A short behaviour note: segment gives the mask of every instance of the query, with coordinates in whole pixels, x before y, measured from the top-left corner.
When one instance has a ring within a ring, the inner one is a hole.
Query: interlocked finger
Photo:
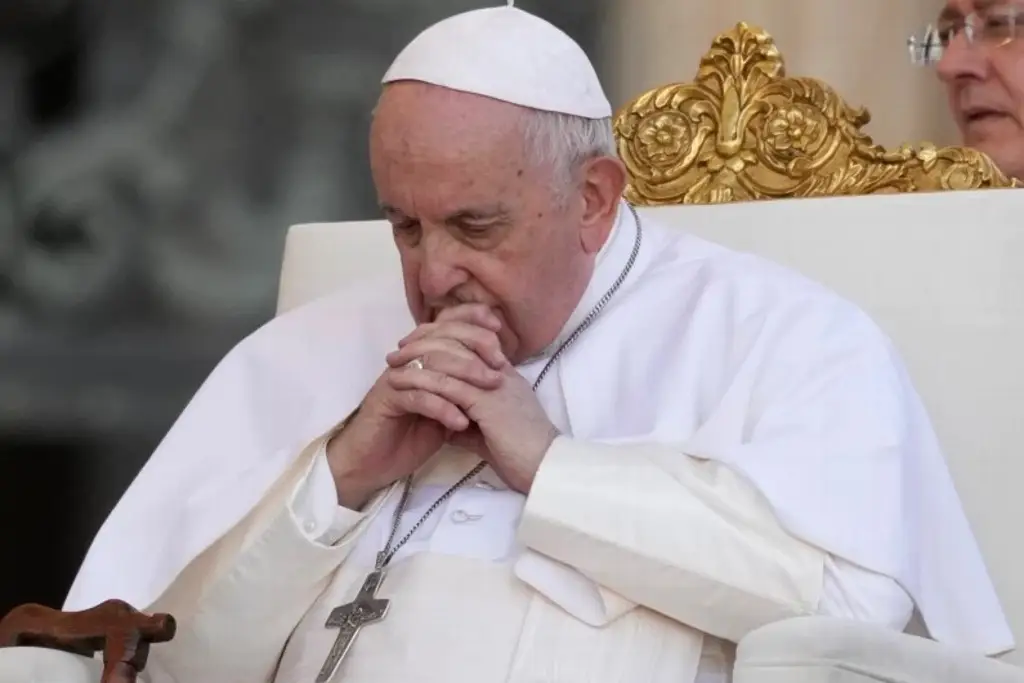
[[[408,372],[398,371],[391,373],[389,377],[390,386],[398,392],[417,393],[425,392],[458,407],[468,418],[472,407],[478,403],[483,390],[453,375],[428,369]]]
[[[468,418],[456,405],[436,394],[426,391],[413,389],[396,391],[397,401],[405,411],[411,414],[416,414],[444,425],[447,429],[457,432],[466,429],[470,424]]]
[[[428,364],[425,359],[447,354],[456,356],[479,363],[484,363],[480,357],[462,344],[455,340],[443,338],[435,338],[431,337],[418,340],[389,354],[386,359],[390,367],[398,367],[407,366],[418,358],[426,368]]]
[[[487,305],[479,303],[469,303],[446,308],[439,313],[433,322],[439,323],[444,322],[459,321],[481,326],[496,332],[501,329],[501,321]]]
[[[432,339],[443,339],[455,342],[484,360],[487,364],[496,369],[504,368],[508,363],[495,332],[485,328],[459,321],[424,324],[419,327],[407,337],[399,342],[399,349],[396,353],[401,360],[395,361],[401,365],[417,356],[409,348],[415,344]]]
[[[468,383],[480,389],[497,389],[505,378],[503,374],[485,365],[479,358],[464,350],[460,351],[449,349],[431,340],[424,342],[419,348],[424,350],[410,360],[389,372],[389,383],[396,388],[395,379],[399,381],[412,375],[429,374],[446,376]]]

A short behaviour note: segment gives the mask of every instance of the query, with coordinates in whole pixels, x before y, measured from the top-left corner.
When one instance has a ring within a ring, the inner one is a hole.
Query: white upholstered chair
[[[1015,189],[927,194],[905,194],[641,208],[640,215],[738,250],[757,253],[793,268],[825,284],[863,307],[894,339],[931,414],[945,448],[957,486],[1017,637],[1024,637],[1024,546],[1014,531],[1024,516],[1024,455],[1024,192]],[[956,651],[924,639],[837,620],[807,618],[771,625],[751,634],[740,646],[735,683],[835,683],[879,681],[906,683],[977,683],[1024,680],[1024,669]],[[288,235],[278,310],[284,312],[369,274],[401,276],[388,225],[380,221],[295,226]],[[1017,651],[1004,659],[1024,665]],[[847,663],[837,669],[829,661],[842,658]],[[862,664],[851,671],[850,661]]]
[[[754,252],[791,267],[827,285],[865,308],[895,340],[929,409],[946,450],[954,478],[1017,637],[1024,638],[1024,552],[1014,530],[1024,517],[1023,420],[1020,415],[1024,370],[1024,191],[979,189],[1013,185],[981,154],[958,148],[877,148],[859,129],[868,121],[866,112],[849,107],[827,86],[811,79],[786,79],[781,58],[769,35],[742,24],[716,38],[700,65],[695,84],[673,84],[645,93],[624,107],[615,121],[620,153],[632,176],[625,196],[641,207],[641,215],[735,249]],[[1002,662],[964,654],[924,639],[834,619],[804,618],[775,623],[750,634],[739,644],[734,683],[1024,683],[1024,654],[1010,653]],[[367,276],[400,275],[389,229],[380,221],[295,226],[288,234],[277,311],[284,312]],[[54,650],[14,646],[0,651],[0,683],[96,683],[101,669],[98,661]],[[801,197],[779,201],[734,201]],[[929,193],[925,190],[975,190]]]
[[[1024,390],[1024,193],[1013,186],[984,156],[966,149],[925,146],[884,150],[859,130],[869,120],[866,112],[850,107],[827,85],[814,80],[786,78],[782,58],[768,34],[741,23],[715,40],[698,68],[696,83],[672,84],[646,92],[623,107],[615,121],[620,155],[631,172],[626,197],[641,207],[641,215],[732,248],[768,257],[827,285],[864,308],[895,340],[935,422],[959,491],[1017,638],[1024,638],[1024,550],[1012,532],[1018,519],[1024,519],[1024,500],[1018,493],[1024,477],[1024,461],[1017,456],[1024,439],[1018,398]],[[734,683],[836,683],[878,681],[918,683],[1024,681],[1024,656],[1014,651],[999,661],[964,654],[926,639],[834,619],[804,618],[773,624],[750,634],[739,646]],[[283,312],[364,274],[388,272],[398,278],[398,262],[384,223],[298,225],[289,233],[278,307]]]

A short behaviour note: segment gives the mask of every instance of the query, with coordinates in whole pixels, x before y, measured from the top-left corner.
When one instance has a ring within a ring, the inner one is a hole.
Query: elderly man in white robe
[[[830,614],[903,630],[917,609],[931,637],[987,654],[1012,648],[1011,636],[925,414],[889,341],[861,311],[832,293],[778,266],[661,228],[621,200],[627,174],[615,154],[610,107],[587,57],[568,35],[515,7],[461,13],[428,29],[403,50],[387,73],[371,131],[372,174],[401,259],[405,283],[383,281],[328,297],[275,320],[241,343],[212,374],[113,512],[91,548],[65,607],[79,610],[111,597],[178,617],[178,637],[153,649],[146,674],[153,683],[572,683],[728,681],[734,644],[758,626],[800,615]]]

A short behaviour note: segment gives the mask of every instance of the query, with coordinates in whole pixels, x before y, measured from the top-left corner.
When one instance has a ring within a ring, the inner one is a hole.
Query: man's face
[[[1024,2],[985,0],[948,0],[937,23],[941,32],[943,27],[956,26],[972,11],[980,15],[973,45],[969,43],[963,31],[954,33],[938,64],[938,72],[947,89],[951,111],[962,134],[964,145],[975,148],[989,155],[1003,172],[1012,177],[1024,178],[1024,36],[1006,40],[1007,35],[1016,35],[1018,26],[1024,19]],[[1014,20],[1013,9],[1022,13]]]
[[[559,333],[588,284],[596,254],[611,227],[611,214],[601,215],[585,185],[567,188],[560,202],[553,168],[527,162],[522,127],[525,110],[495,100],[413,82],[387,85],[378,104],[370,136],[371,170],[382,208],[393,227],[395,241],[400,254],[408,304],[417,323],[432,321],[442,309],[463,303],[482,303],[492,308],[502,322],[500,336],[505,355],[515,364],[543,350]]]

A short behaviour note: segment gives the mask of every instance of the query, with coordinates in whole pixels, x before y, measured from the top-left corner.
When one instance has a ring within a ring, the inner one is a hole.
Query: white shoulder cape
[[[898,580],[912,596],[933,638],[991,655],[1013,648],[1013,640],[925,411],[887,339],[862,312],[830,292],[774,264],[659,227],[645,219],[643,248],[626,283],[587,334],[559,361],[575,438],[670,442],[685,437],[689,454],[721,461],[744,473],[765,495],[787,531],[840,557]],[[84,609],[110,597],[144,608],[153,603],[188,564],[244,517],[306,445],[351,413],[384,368],[383,356],[413,327],[399,282],[376,282],[338,293],[276,319],[240,343],[211,374],[101,528],[72,587],[64,609]],[[696,366],[702,377],[682,376]],[[705,420],[694,429],[680,424]]]

